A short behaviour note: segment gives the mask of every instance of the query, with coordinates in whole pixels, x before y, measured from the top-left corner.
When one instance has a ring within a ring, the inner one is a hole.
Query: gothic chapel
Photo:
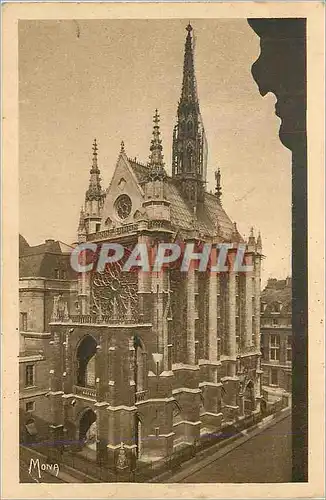
[[[232,243],[231,254],[235,252],[239,243],[246,244],[245,262],[253,265],[253,272],[197,272],[195,268],[183,273],[176,266],[159,272],[122,272],[120,264],[111,265],[103,272],[80,273],[78,279],[77,300],[67,306],[56,301],[51,324],[50,389],[48,396],[50,407],[50,428],[56,441],[63,440],[77,450],[88,448],[97,460],[109,467],[117,463],[122,446],[127,459],[134,456],[138,460],[153,461],[170,455],[181,447],[197,442],[204,435],[218,432],[227,424],[260,410],[261,392],[260,347],[260,276],[262,249],[260,234],[256,240],[252,231],[248,241],[244,240],[222,207],[221,198],[220,171],[216,172],[216,193],[206,191],[207,145],[198,102],[194,64],[192,27],[189,23],[186,36],[181,97],[177,109],[177,121],[173,131],[172,160],[172,176],[168,175],[164,165],[158,115],[156,110],[148,164],[128,158],[123,142],[109,188],[104,191],[101,185],[97,144],[94,140],[92,168],[78,227],[78,242],[118,242],[128,249],[141,242],[154,249],[159,242]]]

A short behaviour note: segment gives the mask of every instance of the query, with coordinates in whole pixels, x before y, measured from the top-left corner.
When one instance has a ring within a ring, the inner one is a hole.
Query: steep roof
[[[29,247],[30,248],[28,243],[26,239],[20,234],[19,235],[19,255],[20,255],[28,251]]]
[[[261,302],[267,305],[266,306],[262,316],[269,316],[274,310],[274,305],[278,303],[281,305],[280,312],[281,315],[287,314],[285,315],[291,314],[292,308],[292,282],[291,278],[284,279],[286,280],[269,279],[267,285],[264,289],[261,294]]]
[[[69,262],[70,253],[73,247],[69,246],[62,242],[49,239],[40,245],[31,246],[24,244],[23,239],[19,238],[19,273],[20,277],[34,277],[55,278],[55,270],[64,271],[68,279],[73,279],[74,275]]]
[[[172,224],[186,230],[197,228],[201,232],[208,235],[216,234],[218,232],[221,238],[228,241],[232,239],[233,231],[233,223],[224,210],[215,195],[206,192],[204,202],[198,205],[195,219],[194,214],[190,206],[184,198],[177,181],[168,175],[166,179],[167,187],[166,197],[170,203],[171,215],[171,220]],[[132,159],[128,159],[130,165],[139,183],[145,184],[148,173],[148,167]],[[240,235],[240,241],[243,241]]]

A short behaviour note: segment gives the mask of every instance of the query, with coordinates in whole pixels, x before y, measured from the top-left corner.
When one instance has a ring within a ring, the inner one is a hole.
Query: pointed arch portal
[[[247,384],[244,392],[244,396],[245,412],[250,412],[250,413],[255,410],[255,405],[256,407],[255,400],[255,391],[254,384],[252,380],[250,380]]]
[[[82,340],[79,345],[77,349],[76,355],[77,359],[77,385],[84,387],[88,386],[91,387],[95,386],[95,357],[97,350],[97,343],[95,339],[90,335],[86,335]]]
[[[79,441],[85,446],[92,449],[96,449],[97,433],[97,429],[96,414],[91,408],[87,408],[82,414],[79,424]]]

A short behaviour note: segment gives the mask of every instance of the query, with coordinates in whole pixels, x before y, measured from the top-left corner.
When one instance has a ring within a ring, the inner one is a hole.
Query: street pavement
[[[188,476],[184,470],[183,477],[178,480],[176,475],[175,481],[171,477],[168,482],[205,483],[268,483],[291,482],[291,471],[292,467],[291,460],[292,453],[291,424],[291,416],[287,416],[286,418],[267,428],[262,430],[262,432],[254,436],[239,446],[195,472],[190,471]]]

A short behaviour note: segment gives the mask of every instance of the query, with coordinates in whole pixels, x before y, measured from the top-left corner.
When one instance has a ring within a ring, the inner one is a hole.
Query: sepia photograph
[[[18,201],[17,261],[17,338],[17,401],[18,429],[11,442],[17,449],[18,483],[27,488],[34,485],[125,483],[149,483],[153,489],[159,484],[281,484],[309,482],[308,391],[308,324],[307,18],[303,16],[202,16],[185,12],[175,16],[156,16],[108,16],[59,16],[27,17],[17,19]]]

